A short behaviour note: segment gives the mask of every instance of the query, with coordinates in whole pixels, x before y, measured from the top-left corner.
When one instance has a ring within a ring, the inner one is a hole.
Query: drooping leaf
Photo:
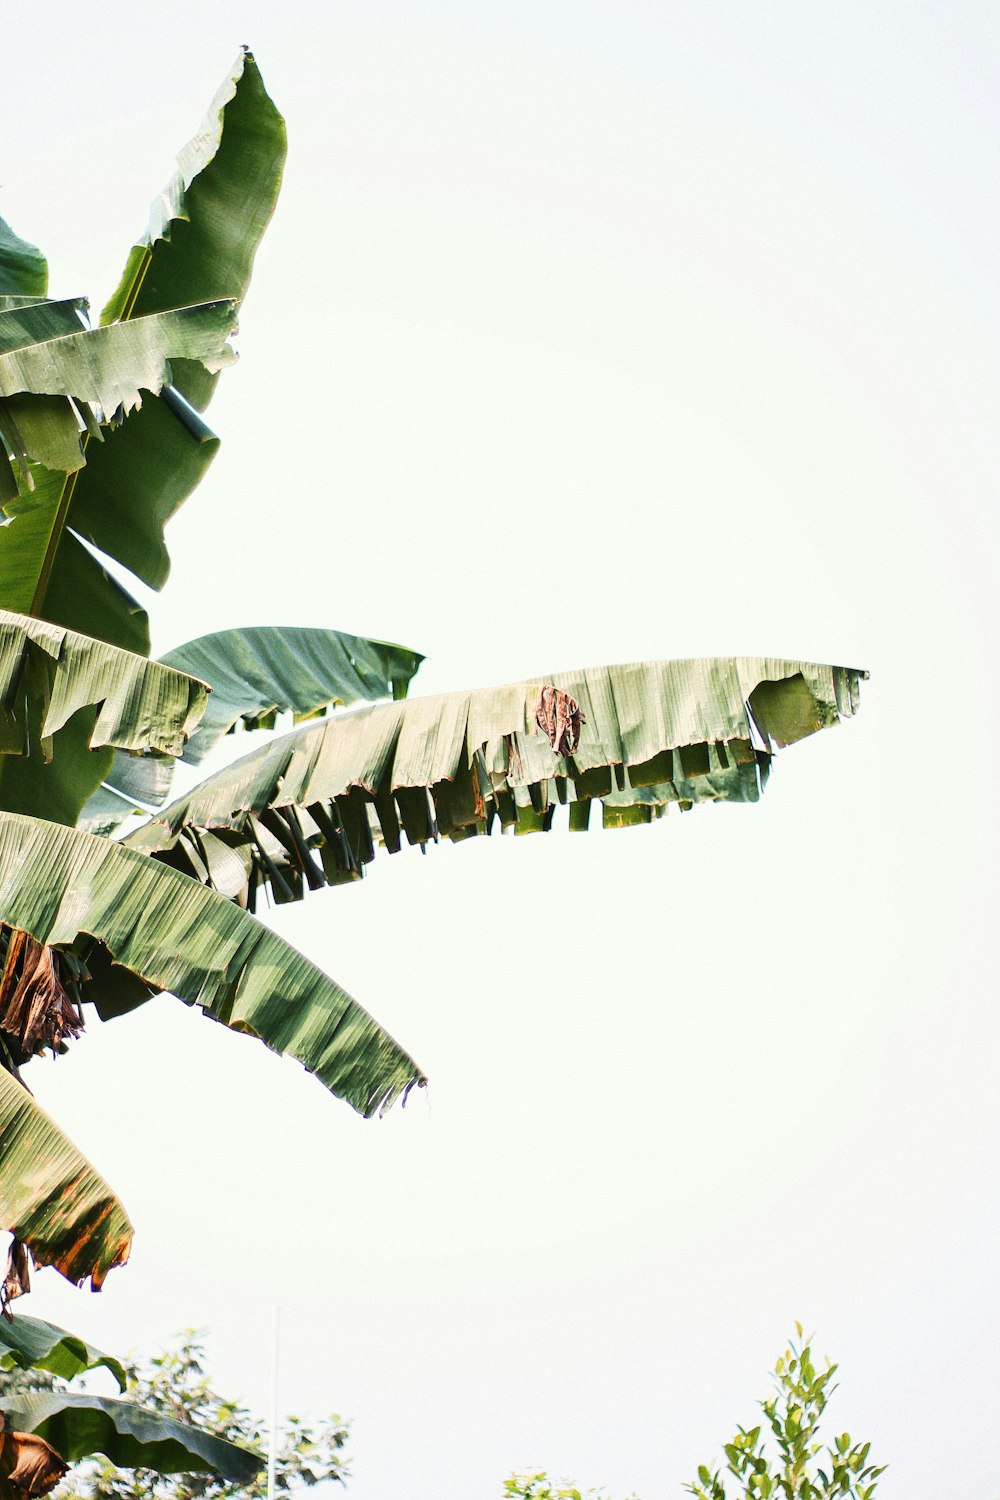
[[[0,308],[0,354],[7,354],[37,345],[43,345],[50,340],[86,331],[86,298],[56,300],[42,299],[7,299]]]
[[[84,462],[82,435],[87,426],[83,411],[66,393],[37,394],[25,391],[0,397],[0,435],[26,488],[32,491],[34,484],[33,465],[68,473],[77,470]],[[43,345],[50,341],[86,330],[84,298],[60,301],[34,300],[13,304],[10,300],[0,310],[0,356]],[[4,497],[10,515],[14,513],[10,502],[16,500],[17,481]]]
[[[20,238],[4,220],[0,219],[0,293],[5,297],[45,297],[48,286],[48,268],[45,258],[37,248]]]
[[[107,1368],[118,1384],[120,1390],[125,1391],[126,1373],[120,1361],[96,1348],[80,1337],[46,1321],[17,1312],[10,1323],[0,1318],[0,1369],[41,1369],[68,1381],[86,1371],[102,1367]]]
[[[193,640],[163,655],[163,663],[210,683],[212,696],[196,733],[189,740],[183,756],[187,762],[199,764],[218,739],[241,721],[249,728],[266,726],[276,712],[292,711],[300,719],[314,718],[332,705],[347,706],[388,697],[401,700],[424,657],[409,648],[331,630],[284,627],[251,627],[222,631]]]
[[[0,355],[0,395],[11,396],[21,392],[43,395],[67,396],[98,406],[109,414],[121,406],[126,413],[142,403],[142,390],[157,392],[171,380],[171,360],[196,361],[215,374],[235,358],[227,342],[235,327],[236,299],[222,299],[149,315],[123,323],[55,335]]]
[[[774,744],[786,745],[855,711],[860,672],[779,659],[749,658],[651,662],[562,673],[498,689],[414,699],[337,716],[274,741],[211,777],[129,836],[128,843],[203,878],[205,836],[247,856],[246,900],[267,883],[278,901],[294,898],[310,887],[358,877],[380,839],[391,852],[400,848],[401,830],[411,843],[489,833],[495,825],[524,832],[548,829],[560,804],[567,804],[570,828],[586,829],[593,801],[602,804],[604,826],[622,827],[660,817],[672,802],[684,809],[707,800],[756,801],[764,787]]]
[[[58,1453],[38,1435],[8,1429],[0,1432],[0,1500],[34,1500],[49,1493],[64,1475],[68,1466]]]
[[[70,1463],[100,1453],[117,1466],[150,1468],[162,1473],[213,1473],[236,1484],[248,1484],[263,1464],[259,1455],[206,1433],[189,1422],[172,1419],[123,1400],[60,1390],[20,1393],[0,1399],[8,1429],[35,1434],[47,1442]]]
[[[168,755],[178,755],[203,714],[209,696],[206,684],[173,668],[41,620],[0,610],[0,753],[21,753],[29,731],[29,699],[41,707],[40,735],[43,740],[57,732],[81,707],[96,706],[99,710],[90,742],[92,748],[108,744],[130,751],[155,750]]]
[[[163,663],[208,682],[212,689],[206,713],[184,749],[184,761],[198,764],[220,738],[241,723],[248,728],[269,727],[278,712],[290,711],[301,719],[316,717],[333,705],[343,706],[390,697],[405,698],[410,681],[424,657],[406,647],[330,630],[283,627],[250,627],[217,632],[186,643],[161,657]],[[160,808],[169,794],[172,774],[170,764],[157,757],[136,757],[118,753],[105,781],[81,815],[80,826],[93,833],[110,833],[138,809]]]
[[[74,822],[81,807],[110,769],[110,756],[91,753],[109,745],[130,752],[153,751],[163,755],[177,755],[203,713],[208,694],[204,684],[159,663],[37,619],[0,610],[0,807],[45,815],[56,821]],[[54,737],[58,737],[58,753],[53,754]]]
[[[349,995],[289,945],[232,903],[194,880],[111,841],[35,819],[0,812],[0,923],[31,934],[41,943],[85,952],[91,978],[81,983],[81,993],[106,1017],[132,1008],[156,992],[167,990],[233,1029],[255,1035],[273,1050],[295,1056],[333,1092],[367,1116],[384,1109],[424,1078],[413,1062]]]
[[[70,1280],[78,1283],[88,1278],[98,1291],[108,1272],[128,1258],[133,1229],[120,1203],[103,1179],[10,1072],[0,1066],[0,1226],[27,1245],[38,1265],[53,1265]],[[45,885],[45,869],[35,870],[36,882]]]

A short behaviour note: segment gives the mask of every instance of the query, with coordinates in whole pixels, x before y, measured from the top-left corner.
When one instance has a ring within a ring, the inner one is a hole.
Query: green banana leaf
[[[108,837],[137,815],[144,815],[163,805],[170,793],[176,763],[174,759],[155,755],[134,756],[117,750],[105,780],[88,799],[75,821],[75,826],[90,833]]]
[[[71,1281],[78,1283],[90,1277],[93,1289],[98,1291],[108,1272],[128,1259],[133,1230],[122,1206],[104,1180],[9,1071],[0,1066],[0,1226],[27,1245],[38,1265],[53,1265]],[[36,871],[43,881],[45,872]]]
[[[81,469],[80,428],[65,397],[30,397],[31,413],[25,416],[23,397],[0,400],[0,431],[7,433],[10,450],[22,463],[33,450],[54,472],[48,480],[36,468],[29,471],[46,502],[29,510],[18,501],[5,467],[0,461],[0,501],[12,520],[0,533],[0,605],[35,614],[141,653],[149,653],[148,618],[139,605],[80,543],[81,537],[158,590],[170,572],[163,526],[201,480],[217,450],[218,440],[199,415],[214,389],[218,372],[179,350],[171,355],[168,382],[113,428],[103,429],[103,442],[84,442],[86,465]],[[225,82],[201,130],[181,155],[178,175],[154,204],[148,232],[131,253],[123,276],[102,316],[103,325],[120,325],[222,298],[238,306],[245,294],[256,249],[275,204],[285,155],[284,124],[266,93],[251,55],[243,52]],[[45,261],[8,230],[0,239],[0,291],[22,299],[45,284]],[[22,476],[21,501],[31,488]]]
[[[102,324],[220,297],[245,297],[257,248],[272,214],[280,186],[286,151],[285,123],[268,96],[252,53],[244,47],[228,77],[223,81],[197,134],[180,153],[176,175],[153,203],[146,233],[131,251],[123,275],[101,315]],[[185,370],[174,384],[198,410],[203,410],[216,383],[199,371]]]
[[[248,288],[255,254],[278,197],[286,150],[284,122],[268,96],[252,56],[244,50],[221,87],[200,130],[180,155],[177,174],[153,204],[148,230],[131,252],[122,278],[102,314],[102,324],[223,296],[241,302]],[[174,383],[108,436],[101,450],[89,453],[89,465],[74,491],[68,524],[79,534],[130,569],[151,588],[162,589],[170,570],[163,525],[198,484],[218,450],[218,439],[199,417],[213,392],[217,377],[198,366],[174,361]]]
[[[332,1091],[366,1116],[382,1111],[425,1079],[412,1061],[351,997],[288,944],[229,901],[190,878],[111,841],[36,819],[0,812],[0,923],[31,934],[41,943],[83,952],[92,977],[81,985],[81,993],[106,1018],[134,1007],[158,991],[169,991],[234,1030],[253,1034],[274,1051],[294,1056]]]
[[[205,1432],[186,1421],[171,1419],[123,1400],[56,1390],[18,1394],[0,1399],[0,1412],[4,1413],[6,1430],[36,1434],[52,1446],[65,1459],[71,1463],[95,1454],[104,1454],[115,1466],[153,1469],[162,1474],[191,1472],[215,1474],[237,1485],[250,1482],[264,1462],[257,1454]]]
[[[204,684],[156,662],[31,617],[0,610],[0,806],[73,824],[82,806],[110,769],[111,752],[100,747],[173,756],[179,754],[204,711],[209,691]]]
[[[110,744],[129,751],[155,750],[168,755],[179,755],[205,710],[209,690],[205,683],[170,667],[38,619],[0,610],[0,754],[24,754],[28,733],[28,699],[41,708],[40,735],[44,742],[82,708],[96,705],[98,713],[90,741],[91,748]]]
[[[76,474],[84,461],[82,434],[87,423],[96,429],[92,406],[106,413],[131,410],[141,402],[141,390],[156,392],[171,378],[171,359],[191,358],[217,370],[234,357],[227,341],[235,326],[235,302],[227,300],[178,309],[103,328],[66,332],[52,309],[70,310],[74,304],[44,304],[0,314],[0,370],[0,432],[20,474],[17,496],[3,494],[7,522],[0,531],[0,606],[41,614],[64,530]],[[76,591],[63,598],[71,607],[71,618],[57,623],[83,624]],[[90,595],[104,572],[91,558]],[[38,338],[13,348],[31,323]],[[18,320],[18,329],[3,331],[10,320]],[[51,600],[45,614],[53,615]]]
[[[401,700],[424,657],[406,647],[331,630],[284,627],[246,627],[203,636],[170,651],[161,658],[165,665],[208,682],[213,690],[206,712],[183,752],[185,761],[198,765],[215,743],[240,721],[248,728],[272,727],[277,712],[292,711],[298,719],[312,719],[331,706],[347,706],[388,697]]]
[[[69,397],[98,406],[109,415],[120,407],[127,413],[142,403],[142,389],[157,392],[171,380],[171,360],[196,361],[215,373],[236,358],[227,341],[235,329],[236,301],[230,298],[182,307],[103,327],[56,332],[0,355],[0,395],[10,397],[20,392]],[[0,314],[0,333],[4,318],[25,316],[26,308],[14,313]],[[53,306],[47,303],[30,311],[37,314]]]
[[[774,745],[789,744],[856,711],[859,671],[780,659],[732,658],[650,662],[561,673],[498,689],[413,699],[341,715],[280,738],[209,778],[127,837],[127,843],[214,884],[213,867],[227,857],[227,888],[252,907],[258,887],[269,884],[276,901],[296,899],[304,889],[359,877],[379,840],[394,853],[404,832],[411,843],[489,833],[495,826],[526,832],[548,829],[560,804],[567,804],[570,828],[587,828],[593,801],[600,802],[605,826],[620,827],[660,817],[672,803],[684,810],[701,801],[756,801],[766,781]],[[544,690],[555,688],[577,702],[583,714],[578,743],[554,745],[535,719]],[[233,856],[241,858],[247,875],[243,886],[234,891]]]
[[[102,1366],[107,1368],[123,1392],[126,1386],[126,1372],[120,1361],[89,1344],[82,1338],[48,1322],[17,1312],[10,1323],[0,1318],[0,1370],[20,1369],[41,1369],[67,1381],[85,1372]]]
[[[37,248],[20,238],[4,220],[0,219],[0,293],[5,298],[22,296],[33,297],[45,297],[48,285],[48,268],[45,258]]]
[[[277,713],[290,711],[299,719],[315,718],[332,706],[347,706],[388,697],[403,698],[423,656],[405,647],[330,630],[283,627],[251,627],[227,630],[200,637],[165,654],[161,662],[210,683],[212,690],[208,707],[194,735],[189,738],[183,753],[185,762],[198,764],[219,739],[240,724],[248,728],[272,727]],[[136,757],[118,752],[107,778],[83,810],[77,825],[93,833],[110,834],[137,810],[159,808],[169,795],[173,765],[159,757]]]

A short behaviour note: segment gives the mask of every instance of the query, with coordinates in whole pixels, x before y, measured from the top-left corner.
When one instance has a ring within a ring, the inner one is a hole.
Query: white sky
[[[282,1405],[353,1418],[354,1500],[490,1500],[512,1467],[535,1465],[650,1500],[672,1497],[767,1392],[767,1371],[797,1317],[843,1368],[832,1416],[892,1465],[879,1497],[995,1496],[998,1354],[996,793],[988,758],[996,741],[997,11],[978,3],[554,4],[133,4],[110,11],[8,1],[1,213],[50,254],[53,291],[104,300],[180,148],[245,40],[290,126],[287,184],[242,319],[240,367],[225,376],[210,416],[225,445],[208,480],[169,530],[175,571],[154,616],[155,648],[237,622],[329,625],[403,641],[428,653],[419,691],[486,684],[588,662],[760,651],[869,667],[859,719],[782,754],[760,807],[710,809],[618,835],[479,842],[384,860],[361,886],[326,892],[274,921],[400,1037],[431,1076],[429,1094],[380,1123],[360,1121],[294,1066],[163,998],[31,1073],[40,1097],[119,1190],[138,1227],[133,1262],[94,1299],[41,1274],[31,1308],[120,1352],[205,1324],[218,1382],[266,1406],[272,1305],[283,1306]]]

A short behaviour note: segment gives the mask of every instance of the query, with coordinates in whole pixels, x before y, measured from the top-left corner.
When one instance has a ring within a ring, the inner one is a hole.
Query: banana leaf
[[[213,690],[205,715],[183,751],[185,761],[198,765],[215,743],[240,721],[248,728],[271,727],[277,712],[292,711],[298,719],[312,719],[333,705],[342,707],[389,697],[399,700],[406,696],[410,681],[424,658],[407,647],[330,630],[283,627],[251,627],[222,631],[193,640],[163,655],[163,664],[208,682]]]
[[[171,377],[171,359],[202,361],[216,371],[234,357],[227,340],[235,325],[235,303],[231,299],[177,309],[124,324],[67,332],[58,320],[53,324],[52,308],[68,309],[74,304],[44,304],[0,314],[0,349],[4,349],[4,324],[18,319],[18,329],[8,329],[5,352],[0,352],[0,431],[20,473],[16,497],[7,492],[3,497],[7,522],[0,531],[0,606],[40,614],[56,564],[76,475],[84,461],[82,434],[86,424],[97,428],[91,407],[105,413],[133,410],[142,400],[141,390],[157,392]],[[88,557],[91,575],[83,590],[62,595],[71,618],[56,622],[79,626],[84,623],[78,608],[92,595],[104,572],[97,560]],[[33,342],[17,344],[31,323],[37,336]],[[45,612],[51,619],[53,600]],[[105,609],[111,623],[115,612]]]
[[[207,711],[183,752],[185,762],[198,764],[221,737],[241,725],[252,729],[272,726],[277,713],[290,711],[299,719],[315,718],[332,706],[350,706],[360,702],[404,697],[423,656],[405,647],[330,630],[283,627],[251,627],[218,632],[190,641],[161,657],[162,663],[208,682],[212,688]],[[161,807],[171,791],[172,763],[156,756],[137,757],[118,752],[105,781],[84,808],[77,825],[102,836],[111,833],[135,812]]]
[[[225,296],[240,304],[248,289],[254,257],[278,196],[286,149],[284,122],[267,94],[253,57],[244,50],[222,85],[200,130],[180,155],[176,175],[154,202],[147,231],[131,252],[121,280],[101,315],[102,324]],[[102,447],[88,453],[88,469],[74,489],[68,524],[80,535],[123,564],[153,589],[162,589],[170,570],[163,525],[199,483],[219,448],[219,440],[201,418],[218,378],[198,365],[174,361],[174,382],[107,437]]]
[[[856,711],[859,671],[779,659],[729,659],[651,662],[562,673],[492,690],[419,698],[341,715],[276,740],[218,773],[128,836],[127,843],[213,884],[212,867],[225,854],[242,858],[247,878],[235,895],[252,907],[258,889],[268,884],[277,902],[298,898],[305,889],[359,877],[379,842],[395,853],[404,833],[410,843],[486,834],[496,827],[528,832],[549,829],[560,804],[566,804],[571,829],[586,829],[594,801],[602,805],[602,821],[608,828],[648,822],[674,804],[685,810],[702,801],[756,801],[766,782],[774,747],[789,744]],[[575,731],[550,734],[542,725],[544,701],[560,701],[577,705],[582,719]]]
[[[37,1264],[52,1265],[76,1284],[90,1278],[93,1289],[98,1291],[109,1270],[127,1261],[132,1239],[132,1228],[121,1204],[103,1179],[9,1071],[0,1066],[0,1226],[28,1246]],[[44,870],[35,872],[44,882]]]
[[[227,78],[223,81],[198,132],[179,155],[177,169],[169,184],[153,203],[146,232],[131,251],[121,279],[100,316],[103,324],[224,296],[242,300],[249,284],[257,248],[272,214],[280,186],[286,150],[285,123],[268,96],[252,53],[243,48]],[[203,410],[216,383],[202,371],[184,369],[174,384],[198,410]]]
[[[36,491],[44,490],[45,506],[30,509],[23,504],[31,485],[22,477],[20,500],[0,461],[0,501],[11,519],[0,535],[0,605],[35,614],[142,653],[149,653],[147,614],[78,540],[95,546],[154,588],[161,589],[169,573],[164,524],[199,483],[218,449],[219,441],[200,416],[215,386],[218,372],[178,350],[171,355],[168,383],[150,394],[115,427],[102,429],[103,442],[83,442],[65,397],[30,397],[36,425],[25,434],[24,398],[13,396],[0,411],[10,433],[9,448],[22,458],[43,451],[52,475],[31,471]],[[154,203],[148,231],[133,249],[120,282],[102,315],[102,324],[117,326],[221,298],[238,306],[246,292],[255,251],[276,201],[285,154],[284,123],[266,94],[253,58],[244,51],[224,83],[202,128],[181,155],[177,176]],[[9,230],[0,237],[0,291],[24,297],[45,285],[45,261]]]
[[[209,692],[204,684],[156,662],[37,619],[0,610],[0,806],[73,824],[84,803],[107,773],[111,763],[110,745],[132,753],[149,751],[172,756],[178,754],[203,713]],[[58,737],[58,753],[53,753],[54,737]]]
[[[236,299],[228,298],[178,308],[98,328],[56,332],[0,355],[0,394],[7,397],[20,393],[71,397],[98,407],[109,414],[121,407],[125,413],[142,404],[142,389],[157,392],[171,380],[171,360],[196,361],[215,374],[236,357],[227,342],[235,327]],[[52,304],[44,304],[32,311],[40,314]],[[25,309],[1,317],[24,316]]]
[[[110,836],[137,814],[143,815],[163,805],[170,793],[176,761],[172,758],[155,755],[133,755],[115,750],[114,758],[105,780],[89,798],[75,821],[75,826],[85,831],[103,836]]]
[[[48,285],[48,268],[45,258],[37,248],[20,238],[4,220],[0,219],[0,293],[5,297],[45,297]]]
[[[214,1474],[235,1484],[247,1484],[256,1474],[264,1462],[257,1454],[214,1436],[185,1421],[176,1420],[142,1408],[127,1401],[80,1393],[57,1390],[21,1393],[0,1399],[6,1430],[34,1434],[48,1442],[68,1463],[102,1453],[116,1466],[153,1469],[162,1474],[193,1472]]]
[[[129,751],[153,750],[177,756],[205,711],[209,691],[205,683],[163,664],[31,617],[0,610],[0,754],[24,754],[29,728],[28,699],[40,714],[39,735],[44,742],[82,708],[92,706],[99,708],[90,743],[92,748],[110,744]]]
[[[126,1384],[126,1374],[121,1362],[91,1345],[82,1338],[46,1321],[17,1312],[10,1323],[0,1318],[0,1370],[20,1369],[41,1369],[67,1381],[87,1371],[101,1367],[106,1367],[124,1392]]]
[[[0,812],[0,923],[30,934],[40,943],[74,950],[84,958],[91,977],[80,984],[80,994],[105,1018],[125,1012],[159,991],[169,991],[234,1030],[256,1036],[274,1051],[294,1056],[328,1088],[366,1116],[382,1111],[425,1079],[413,1062],[350,996],[288,944],[231,902],[191,878],[109,840],[31,818]]]

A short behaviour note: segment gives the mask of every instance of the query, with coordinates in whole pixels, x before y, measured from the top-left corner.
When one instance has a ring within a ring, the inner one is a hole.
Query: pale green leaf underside
[[[26,1243],[38,1265],[54,1264],[71,1281],[80,1282],[89,1277],[95,1289],[99,1288],[109,1270],[127,1260],[133,1229],[112,1190],[19,1082],[0,1066],[0,1226]],[[46,882],[46,867],[35,870],[35,882]]]
[[[114,1014],[159,991],[169,991],[229,1027],[255,1035],[273,1050],[295,1057],[333,1092],[367,1116],[384,1109],[423,1077],[412,1061],[350,996],[299,953],[234,904],[194,880],[111,841],[38,820],[0,812],[0,922],[31,933],[40,942],[69,948],[85,933],[95,938],[117,966],[109,969],[100,952],[87,955],[94,977],[81,992],[105,1014]]]
[[[86,331],[85,312],[88,304],[84,298],[55,300],[28,301],[0,308],[0,356],[66,336],[79,334]]]
[[[220,738],[241,723],[249,728],[271,726],[277,713],[290,711],[299,718],[315,718],[330,707],[404,696],[423,656],[406,647],[330,630],[283,627],[248,627],[217,632],[186,643],[160,658],[165,664],[208,682],[212,689],[205,715],[184,750],[185,762],[199,763]],[[135,757],[118,753],[109,775],[84,809],[78,826],[102,835],[114,830],[137,809],[161,807],[171,788],[172,766],[158,757]]]
[[[128,412],[141,403],[141,390],[156,392],[171,380],[171,359],[196,360],[215,373],[235,357],[227,341],[235,327],[235,300],[225,299],[149,315],[122,323],[55,336],[0,355],[0,396],[26,392],[38,395],[62,395],[93,404],[110,414],[120,406]]]
[[[191,1472],[214,1473],[236,1484],[247,1484],[261,1467],[262,1461],[255,1453],[208,1434],[190,1423],[166,1417],[123,1400],[58,1390],[23,1393],[0,1399],[8,1430],[38,1434],[70,1463],[97,1454],[105,1454],[117,1467],[150,1468],[162,1474]]]
[[[401,829],[411,843],[488,833],[496,825],[524,832],[549,828],[558,804],[568,803],[571,828],[587,828],[592,801],[601,802],[605,826],[624,826],[661,816],[672,802],[684,809],[705,800],[756,801],[766,778],[774,744],[788,744],[856,710],[859,672],[783,659],[730,658],[649,662],[555,674],[497,689],[414,699],[342,715],[277,740],[213,776],[128,837],[129,846],[158,854],[206,879],[206,837],[243,853],[250,901],[256,887],[268,882],[279,902],[300,895],[303,887],[357,877],[380,839],[391,852],[399,848]],[[586,719],[574,754],[558,755],[535,724],[535,710],[543,684],[555,685],[578,701]]]
[[[174,759],[153,755],[136,756],[116,750],[113,763],[105,780],[88,800],[76,821],[76,826],[88,832],[105,836],[112,834],[126,821],[137,813],[145,813],[161,806],[169,795],[176,763]]]
[[[37,731],[43,740],[53,735],[81,708],[93,706],[99,708],[89,742],[92,748],[108,745],[135,752],[150,750],[177,756],[203,714],[208,695],[205,684],[162,664],[37,619],[0,610],[0,753],[24,753],[32,729],[31,712],[41,710]]]
[[[184,751],[184,760],[199,764],[214,744],[241,719],[250,728],[273,722],[274,713],[290,711],[301,718],[311,717],[334,705],[346,706],[387,697],[402,699],[423,657],[406,647],[331,630],[284,627],[245,627],[204,636],[168,652],[160,659],[167,665],[208,682],[213,690],[205,715]]]
[[[96,1348],[80,1337],[52,1324],[16,1311],[10,1323],[0,1318],[0,1369],[7,1370],[17,1367],[24,1369],[41,1369],[67,1381],[85,1372],[102,1366],[108,1369],[123,1392],[126,1384],[125,1370],[120,1361]]]

